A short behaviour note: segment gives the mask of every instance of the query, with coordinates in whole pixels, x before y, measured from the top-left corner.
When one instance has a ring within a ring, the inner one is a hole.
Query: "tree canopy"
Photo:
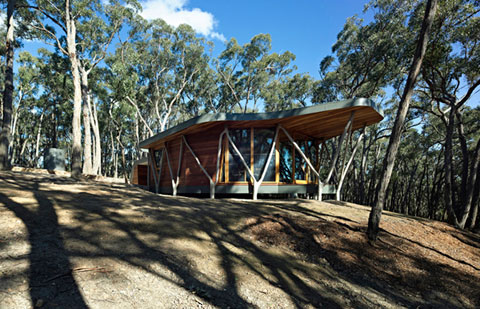
[[[278,111],[356,97],[368,97],[381,104],[385,112],[385,121],[360,132],[354,132],[350,138],[362,137],[357,148],[343,149],[349,153],[354,153],[349,173],[342,175],[343,163],[335,163],[330,182],[342,188],[339,198],[366,205],[375,205],[390,137],[399,134],[395,166],[385,189],[383,209],[450,222],[460,228],[479,229],[480,169],[480,108],[478,100],[480,84],[480,2],[472,0],[439,0],[429,33],[425,40],[425,51],[414,83],[407,84],[415,57],[428,1],[412,0],[371,0],[365,8],[373,17],[367,22],[357,15],[348,19],[333,43],[331,53],[321,60],[317,77],[297,70],[294,53],[274,51],[270,34],[262,33],[243,43],[232,37],[220,52],[214,52],[214,44],[187,25],[174,27],[161,20],[145,20],[139,14],[140,4],[135,0],[121,1],[43,1],[3,1],[2,6],[17,25],[14,32],[12,19],[6,18],[0,29],[6,43],[0,49],[3,63],[0,82],[4,94],[0,110],[0,169],[12,166],[41,167],[45,149],[60,148],[67,150],[67,167],[74,175],[89,174],[128,178],[134,161],[144,156],[138,145],[143,140],[191,118],[205,113]],[[328,166],[338,144],[336,139],[322,143],[322,163]],[[397,111],[402,108],[406,89],[411,87],[410,108],[406,108],[404,122],[395,126]],[[34,53],[22,50],[22,40],[40,41],[44,46]]]

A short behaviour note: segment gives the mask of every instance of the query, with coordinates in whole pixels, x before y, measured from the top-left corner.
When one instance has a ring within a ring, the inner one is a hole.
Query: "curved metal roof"
[[[164,131],[145,140],[140,143],[140,148],[149,148],[154,144],[160,143],[179,135],[207,128],[206,124],[216,124],[224,122],[230,127],[250,127],[273,126],[280,124],[288,130],[292,131],[315,138],[322,138],[327,139],[341,134],[345,125],[350,117],[351,112],[355,110],[355,114],[353,124],[353,131],[364,126],[379,122],[383,119],[383,110],[373,100],[362,98],[354,98],[354,99],[325,103],[307,107],[275,112],[255,113],[228,113],[206,114],[196,117]]]

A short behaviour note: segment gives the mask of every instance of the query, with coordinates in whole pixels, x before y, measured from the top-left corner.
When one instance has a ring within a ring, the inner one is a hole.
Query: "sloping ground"
[[[28,308],[34,306],[49,308],[243,308],[250,307],[273,308],[300,308],[445,307],[463,307],[472,308],[480,306],[480,238],[476,235],[456,230],[442,223],[405,217],[395,214],[383,215],[381,239],[374,248],[365,241],[364,232],[369,208],[345,203],[323,203],[305,200],[276,201],[214,200],[155,195],[127,185],[95,182],[74,182],[67,178],[51,175],[8,172],[0,174],[0,308]]]

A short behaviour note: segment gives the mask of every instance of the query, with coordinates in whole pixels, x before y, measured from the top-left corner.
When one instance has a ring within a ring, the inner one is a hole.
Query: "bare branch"
[[[39,21],[39,22],[42,27],[34,26],[36,25],[31,25],[33,28],[44,32],[49,36],[56,41],[57,44],[52,44],[48,42],[45,43],[54,47],[57,46],[61,52],[65,54],[66,55],[68,55],[68,52],[62,47],[61,43],[55,34],[48,30],[43,23]]]
[[[135,107],[137,113],[140,118],[149,132],[150,136],[150,137],[154,135],[154,132],[153,132],[148,124],[141,114],[137,104],[128,96],[126,96],[126,98],[131,105]]]

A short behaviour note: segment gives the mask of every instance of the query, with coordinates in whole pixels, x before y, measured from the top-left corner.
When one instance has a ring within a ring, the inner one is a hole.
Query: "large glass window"
[[[280,142],[279,146],[280,160],[280,172],[279,170],[280,176],[280,182],[288,183],[292,183],[292,177],[293,173],[292,169],[293,165],[293,154],[292,150],[293,150],[291,143],[287,141],[283,142]]]
[[[307,168],[307,164],[299,152],[295,149],[295,180],[306,180]],[[306,149],[306,145],[304,141],[297,141],[297,143],[304,154],[308,153],[307,152]]]
[[[250,148],[251,144],[250,133],[250,129],[230,129],[229,133],[232,140],[241,154],[247,165],[250,165]],[[235,151],[231,144],[229,147],[229,181],[245,181],[249,179],[245,167],[240,158]]]
[[[232,139],[242,156],[248,166],[253,169],[253,174],[258,181],[268,161],[268,156],[272,146],[275,133],[275,129],[271,128],[263,128],[261,129],[230,129],[229,133]],[[297,181],[300,183],[316,180],[314,174],[309,170],[309,166],[303,158],[299,151],[296,150],[290,141],[285,140],[278,143],[278,152],[274,151],[266,172],[265,177],[262,181],[276,181],[276,162],[279,161],[279,181],[285,183],[293,183]],[[230,182],[243,182],[251,180],[242,161],[235,151],[230,143],[228,143],[228,155],[225,161],[225,169],[222,170],[221,179]],[[302,151],[315,167],[317,163],[317,146],[315,142],[310,140],[297,140],[296,142]]]
[[[259,180],[266,164],[268,159],[268,156],[272,146],[275,133],[275,129],[254,129],[254,175],[257,180]],[[274,150],[272,157],[265,175],[264,181],[275,181],[275,152]]]

